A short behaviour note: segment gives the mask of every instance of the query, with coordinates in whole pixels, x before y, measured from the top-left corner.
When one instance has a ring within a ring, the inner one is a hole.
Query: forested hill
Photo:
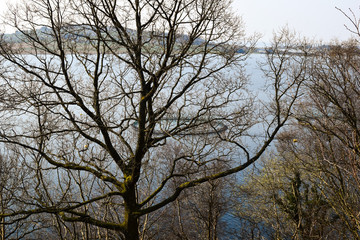
[[[74,41],[79,44],[84,43],[88,43],[95,40],[98,36],[97,29],[91,26],[87,25],[69,25],[61,29],[56,35],[60,34],[61,38],[64,40]],[[37,29],[19,31],[18,29],[15,33],[5,34],[3,36],[3,41],[10,43],[24,43],[24,38],[26,39],[25,35],[27,36],[32,35],[36,38],[42,41],[52,41],[56,38],[53,29],[49,27],[44,26]],[[144,44],[153,44],[159,46],[165,46],[169,33],[167,32],[159,32],[153,31],[151,32],[147,31],[143,37]],[[178,44],[185,43],[189,41],[193,41],[192,45],[197,46],[203,44],[207,44],[213,47],[219,44],[217,43],[210,43],[199,37],[195,39],[190,39],[189,35],[181,33],[174,35],[176,39],[175,40]],[[101,36],[109,39],[114,38],[118,38],[118,34],[115,27],[105,27],[99,31],[101,31]],[[246,46],[240,46],[236,49],[238,53],[246,53],[250,51],[250,47]],[[129,37],[136,38],[136,31],[127,27],[126,31]],[[266,53],[265,49],[261,48],[251,48],[253,52],[262,53]]]

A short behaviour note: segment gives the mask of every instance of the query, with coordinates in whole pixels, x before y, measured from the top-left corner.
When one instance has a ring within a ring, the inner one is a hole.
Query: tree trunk
[[[5,240],[5,226],[4,222],[5,224],[4,218],[0,218],[0,235],[1,239],[0,237],[1,240]]]
[[[127,218],[127,223],[126,227],[127,231],[124,233],[125,237],[126,240],[139,240],[139,230],[138,232],[139,225],[138,218],[130,215]]]
[[[5,240],[5,218],[1,217],[0,218],[0,240]],[[2,194],[2,190],[1,188],[0,197],[0,213],[3,214],[4,212],[4,207]]]
[[[138,240],[140,239],[139,234],[139,225],[138,216],[134,214],[138,209],[136,195],[135,186],[128,186],[127,194],[124,196],[125,208],[125,227],[126,231],[124,232],[125,238],[127,240]]]

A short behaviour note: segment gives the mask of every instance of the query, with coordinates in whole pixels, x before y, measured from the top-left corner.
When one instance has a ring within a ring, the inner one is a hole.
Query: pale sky
[[[242,16],[246,25],[246,29],[249,34],[256,32],[263,34],[262,42],[267,42],[271,37],[273,32],[286,25],[292,30],[296,30],[300,35],[319,40],[329,41],[334,39],[345,40],[350,37],[350,33],[345,29],[344,25],[349,23],[347,19],[335,7],[342,8],[346,13],[350,7],[359,18],[360,16],[360,0],[234,0],[234,11]],[[6,2],[9,0],[0,0],[0,13],[6,9]],[[17,0],[10,0],[11,4]],[[2,26],[0,30],[4,30]],[[7,33],[10,30],[6,29]]]
[[[294,30],[304,37],[313,38],[317,40],[330,41],[335,39],[342,40],[348,39],[351,35],[344,26],[344,24],[350,25],[348,19],[339,11],[334,7],[337,7],[348,13],[350,7],[360,19],[360,0],[234,0],[234,10],[242,16],[246,26],[247,32],[258,32],[263,34],[263,41],[265,42],[270,39],[274,31],[278,30],[286,25],[292,30]]]

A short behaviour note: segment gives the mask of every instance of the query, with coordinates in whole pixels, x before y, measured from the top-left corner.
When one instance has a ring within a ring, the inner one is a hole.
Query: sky
[[[246,30],[249,35],[255,32],[263,34],[262,42],[268,42],[271,38],[273,32],[278,30],[282,27],[287,26],[301,35],[316,40],[321,40],[327,42],[334,40],[347,40],[351,35],[343,25],[350,23],[343,14],[334,7],[338,7],[349,14],[349,8],[354,11],[356,15],[360,17],[360,0],[233,0],[233,10],[243,18],[245,24]],[[5,11],[8,0],[0,0],[0,12]],[[17,0],[11,0],[12,4]],[[8,32],[12,31],[8,29],[4,30]],[[2,31],[4,29],[0,27]]]
[[[346,29],[344,24],[350,25],[348,20],[336,7],[342,9],[344,12],[349,13],[349,8],[353,10],[355,14],[360,18],[360,0],[233,0],[234,7],[234,11],[242,16],[244,22],[248,33],[257,32],[263,35],[263,41],[266,42],[270,40],[274,31],[278,31],[281,27],[288,26],[289,29],[294,30],[300,35],[315,40],[321,40],[327,42],[334,40],[346,40],[350,38],[351,34]]]

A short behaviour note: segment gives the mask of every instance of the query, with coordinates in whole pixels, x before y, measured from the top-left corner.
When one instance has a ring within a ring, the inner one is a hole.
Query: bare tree
[[[13,154],[10,156],[5,152],[3,151],[0,158],[0,215],[1,213],[0,222],[0,240],[11,239],[22,239],[27,237],[35,232],[50,227],[43,221],[42,216],[29,217],[21,221],[13,217],[5,217],[6,213],[11,212],[21,211],[29,200],[28,197],[28,193],[33,188],[29,187],[35,183],[32,178],[33,176],[27,168],[23,166],[22,156]]]
[[[359,121],[359,115],[360,111],[359,104],[359,58],[360,54],[356,41],[338,43],[326,49],[318,52],[312,65],[311,76],[307,85],[309,98],[300,105],[299,105],[297,117],[305,132],[304,136],[310,136],[313,140],[312,146],[304,147],[303,151],[306,152],[317,165],[318,172],[317,177],[323,184],[323,192],[328,201],[336,211],[339,217],[346,223],[348,231],[352,232],[354,238],[359,239],[359,210],[358,206],[360,185],[359,178],[359,139],[360,134]]]
[[[238,203],[235,206],[236,216],[241,220],[246,222],[254,223],[256,227],[243,229],[243,239],[339,239],[346,238],[348,232],[344,231],[344,226],[341,220],[337,217],[335,212],[322,194],[321,189],[321,185],[317,185],[313,173],[307,170],[301,162],[292,155],[287,152],[288,155],[279,156],[276,158],[264,160],[261,164],[258,169],[249,174],[243,184],[237,188]]]
[[[254,40],[245,38],[242,22],[229,11],[230,1],[180,0],[169,1],[147,0],[122,1],[98,0],[42,0],[25,2],[12,8],[5,21],[17,29],[14,39],[4,36],[0,45],[1,55],[4,60],[1,82],[4,95],[1,101],[1,127],[0,140],[5,147],[11,147],[19,153],[32,171],[36,183],[28,193],[28,199],[24,207],[16,211],[4,211],[0,217],[22,220],[40,214],[52,214],[59,225],[61,239],[81,225],[86,238],[93,236],[88,227],[106,229],[124,239],[140,239],[139,230],[144,217],[175,201],[184,190],[243,170],[259,159],[288,119],[303,79],[303,68],[277,68],[277,64],[293,62],[297,55],[290,53],[294,46],[287,45],[281,50],[274,48],[270,57],[274,75],[270,76],[269,88],[272,92],[270,105],[262,109],[263,118],[258,120],[259,107],[247,91],[243,64],[246,54],[237,54],[239,48],[252,47]],[[251,148],[249,133],[254,128],[261,132],[257,147]],[[226,167],[211,172],[217,162]],[[289,39],[284,33],[282,40],[287,44]]]
[[[259,173],[252,176],[248,182],[242,187],[243,202],[240,214],[243,219],[249,218],[251,222],[257,223],[260,235],[266,232],[261,230],[263,225],[268,226],[281,236],[292,236],[299,239],[339,238],[354,239],[359,239],[359,113],[359,49],[357,38],[344,42],[336,42],[327,46],[321,45],[313,48],[310,52],[310,60],[306,66],[308,74],[303,96],[293,111],[297,121],[280,136],[277,148],[277,159],[265,162],[260,168]],[[353,13],[353,19],[348,16],[355,28],[354,33],[358,33],[358,21]]]
[[[225,226],[223,219],[229,208],[230,200],[230,193],[231,185],[234,184],[235,180],[228,177],[209,181],[195,188],[187,189],[172,203],[168,205],[159,213],[155,214],[156,220],[154,219],[151,224],[149,224],[148,230],[153,236],[144,239],[203,239],[214,240],[219,239],[226,234],[223,230]],[[218,166],[211,171],[214,172],[218,171],[221,168]],[[157,231],[151,231],[151,229],[157,229]],[[210,171],[205,173],[206,174],[212,173]],[[176,183],[172,185],[176,188]]]

